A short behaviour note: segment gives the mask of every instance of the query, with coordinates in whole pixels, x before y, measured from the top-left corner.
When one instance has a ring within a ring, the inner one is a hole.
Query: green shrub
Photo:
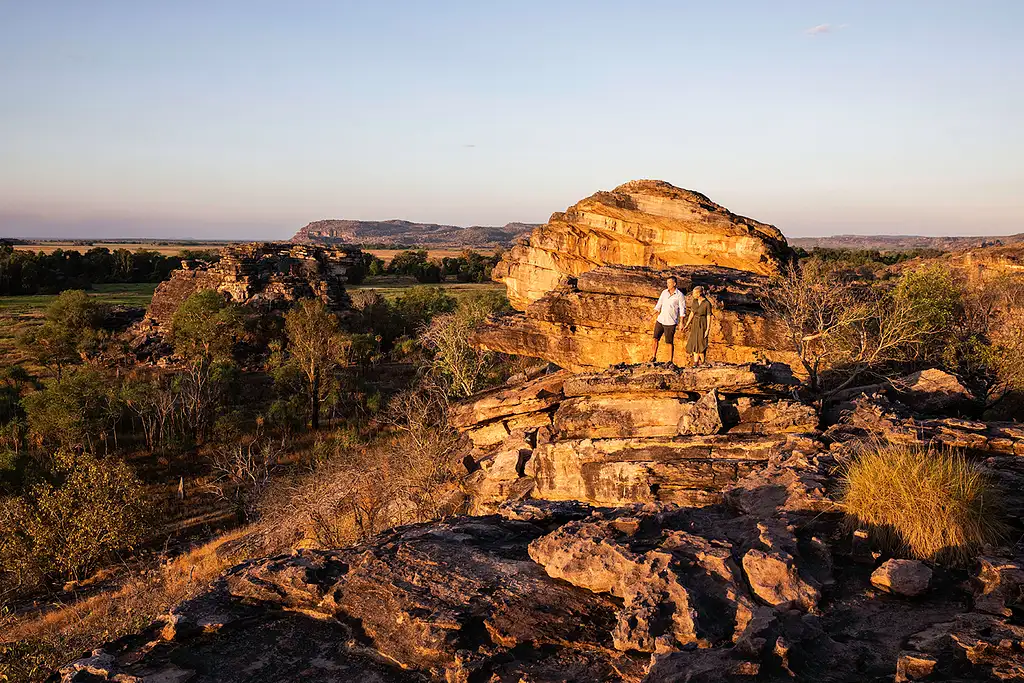
[[[994,484],[983,472],[961,454],[950,451],[893,444],[880,444],[865,449],[850,463],[844,475],[842,504],[852,524],[868,527],[876,541],[890,551],[904,553],[917,558],[958,565],[968,563],[984,544],[999,542],[1006,530]]]
[[[117,396],[109,390],[107,378],[92,368],[84,367],[67,374],[42,391],[36,392],[25,397],[23,404],[30,430],[45,441],[64,448],[84,448],[91,451],[96,450],[95,438],[106,439],[118,417],[121,409]]]
[[[144,503],[142,485],[128,466],[120,460],[61,451],[54,455],[49,475],[30,486],[24,495],[6,499],[0,519],[0,577],[13,585],[34,585],[45,579],[60,580],[81,578],[117,553],[133,549],[142,540]]]

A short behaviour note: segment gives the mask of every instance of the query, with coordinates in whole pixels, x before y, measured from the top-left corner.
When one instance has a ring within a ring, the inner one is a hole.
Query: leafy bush
[[[31,330],[18,337],[17,344],[23,351],[41,365],[53,369],[59,379],[62,375],[64,367],[77,363],[95,353],[103,336],[99,330],[106,308],[98,303],[81,290],[69,290],[61,293],[47,308],[45,322],[37,329]]]
[[[108,381],[101,373],[91,368],[84,367],[64,376],[43,390],[26,396],[23,402],[29,427],[41,440],[65,448],[74,449],[83,448],[92,452],[97,448],[96,437],[105,442],[121,412],[121,408],[117,395],[108,389]]]
[[[509,309],[508,301],[503,294],[487,292],[464,298],[454,312],[435,316],[424,329],[420,337],[422,345],[432,353],[431,368],[438,382],[450,396],[466,397],[471,395],[496,379],[495,354],[480,349],[469,342],[471,331],[491,314]]]
[[[0,576],[13,588],[35,585],[45,580],[81,578],[116,553],[133,549],[142,538],[144,502],[142,486],[130,468],[120,460],[61,451],[54,454],[48,475],[30,486],[23,496],[7,499],[0,521]]]
[[[844,475],[842,503],[851,522],[869,528],[876,540],[891,551],[904,552],[916,558],[961,565],[969,561],[984,544],[998,542],[1006,530],[994,485],[984,473],[962,455],[950,451],[893,444],[879,444],[865,449],[849,465]]]

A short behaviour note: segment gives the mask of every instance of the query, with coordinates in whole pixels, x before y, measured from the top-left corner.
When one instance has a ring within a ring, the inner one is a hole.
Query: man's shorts
[[[655,322],[653,337],[656,340],[660,340],[664,334],[666,344],[673,344],[673,342],[676,325],[664,325],[659,322]]]

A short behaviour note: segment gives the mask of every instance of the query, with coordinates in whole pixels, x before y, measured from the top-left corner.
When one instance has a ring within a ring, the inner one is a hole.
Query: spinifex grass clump
[[[995,485],[983,472],[961,454],[947,450],[891,444],[877,444],[864,450],[849,466],[845,474],[843,504],[851,522],[870,529],[875,540],[888,546],[888,550],[906,553],[916,558],[960,565],[970,561],[983,544],[998,542],[1006,531]]]

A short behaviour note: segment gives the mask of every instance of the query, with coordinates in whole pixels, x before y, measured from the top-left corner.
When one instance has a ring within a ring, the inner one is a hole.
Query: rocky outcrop
[[[675,187],[663,181],[639,180],[626,183],[609,192],[599,192],[552,216],[546,224],[535,229],[528,238],[516,245],[494,270],[494,278],[507,286],[510,301],[519,310],[575,277],[602,265],[640,266],[657,270],[678,266],[719,266],[763,274],[773,274],[789,250],[780,231],[772,226],[734,214],[699,193]]]
[[[700,284],[710,296],[714,307],[708,359],[725,362],[748,362],[759,358],[794,363],[785,335],[764,317],[756,294],[788,258],[789,249],[780,232],[773,227],[734,214],[701,195],[658,181],[633,181],[608,192],[599,192],[553,217],[514,247],[493,270],[493,278],[505,284],[511,304],[523,313],[486,323],[472,338],[478,346],[500,352],[542,358],[566,368],[580,369],[641,362],[649,357],[654,306],[669,274],[675,277],[685,294]],[[682,362],[685,355],[681,349],[675,360]],[[685,343],[685,331],[676,331]]]
[[[60,670],[63,682],[152,680],[232,683],[251,680],[484,681],[621,681],[639,683],[754,681],[859,682],[869,680],[1017,680],[1023,670],[1022,629],[1000,611],[1017,605],[1010,559],[992,559],[978,572],[977,595],[987,611],[969,610],[968,584],[943,577],[947,594],[929,593],[912,601],[869,590],[869,577],[842,549],[839,516],[821,510],[822,496],[800,482],[815,482],[835,469],[836,462],[824,455],[789,459],[744,480],[740,496],[728,495],[729,504],[692,509],[659,502],[600,509],[577,503],[533,501],[506,504],[495,514],[397,528],[361,545],[341,550],[307,550],[246,562],[229,570],[207,591],[179,605],[143,631],[105,645]]]
[[[722,490],[767,464],[774,455],[819,448],[814,438],[818,420],[814,409],[787,396],[796,383],[788,367],[777,364],[715,365],[698,368],[665,368],[648,365],[614,368],[598,373],[577,374],[561,371],[481,394],[452,409],[450,422],[468,437],[467,463],[472,472],[467,481],[474,513],[490,512],[509,499],[577,500],[603,505],[655,502],[705,505],[720,501]]]
[[[344,250],[283,243],[253,243],[245,245],[226,247],[217,263],[187,262],[156,289],[142,326],[142,332],[159,333],[166,329],[181,303],[193,293],[202,290],[217,290],[234,302],[265,309],[286,308],[301,298],[319,298],[332,309],[340,311],[347,307],[346,283],[361,279],[363,272],[362,254],[357,248]]]
[[[488,321],[475,332],[472,339],[477,346],[498,352],[542,358],[563,367],[580,371],[624,363],[639,363],[649,359],[654,306],[669,274],[675,275],[681,290],[689,293],[695,285],[704,286],[714,306],[708,360],[735,363],[763,359],[785,362],[798,367],[796,355],[791,352],[782,329],[763,315],[755,292],[767,282],[766,278],[739,271],[701,267],[657,271],[619,266],[601,266],[557,287],[526,306],[525,312]],[[681,327],[677,331],[676,363],[686,364],[685,332]],[[663,344],[658,359],[668,361],[667,346]]]

